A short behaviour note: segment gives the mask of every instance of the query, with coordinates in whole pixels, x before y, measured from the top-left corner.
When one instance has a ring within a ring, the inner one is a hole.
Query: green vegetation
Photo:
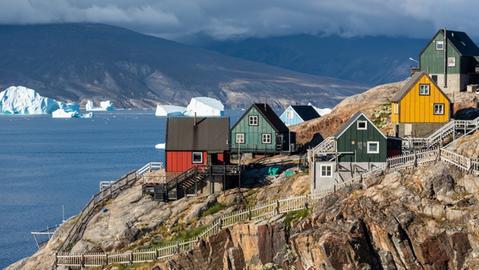
[[[391,104],[383,104],[373,113],[372,122],[379,128],[385,127],[388,122],[390,117],[391,111]]]
[[[212,215],[226,208],[227,206],[217,202],[216,203],[212,205],[205,211],[200,215],[203,217],[207,216]]]
[[[200,226],[195,228],[187,229],[183,229],[182,226],[176,225],[172,230],[172,231],[176,231],[178,233],[176,235],[168,239],[154,240],[152,240],[151,244],[147,247],[145,248],[157,248],[173,244],[177,242],[180,242],[190,240],[197,237],[203,232],[206,230],[207,226]]]
[[[286,214],[285,215],[284,224],[289,228],[291,225],[291,223],[302,219],[306,217],[310,214],[310,210],[308,207],[307,209],[303,209],[295,211],[290,212]]]

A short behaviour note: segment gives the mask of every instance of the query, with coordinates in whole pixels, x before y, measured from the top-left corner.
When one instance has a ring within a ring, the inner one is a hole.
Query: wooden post
[[[105,255],[105,265],[108,265],[109,263],[109,257],[107,252]]]
[[[129,255],[129,263],[132,264],[133,264],[133,252],[131,251]]]
[[[248,219],[251,220],[252,219],[252,215],[251,208],[249,208],[248,211]]]
[[[159,259],[159,251],[157,248],[155,251],[155,255],[156,259]]]
[[[85,258],[83,253],[81,256],[81,264],[80,262],[81,266],[80,265],[81,269],[84,269],[85,267]]]
[[[276,209],[275,210],[276,214],[279,214],[280,212],[280,204],[279,200],[276,200]]]

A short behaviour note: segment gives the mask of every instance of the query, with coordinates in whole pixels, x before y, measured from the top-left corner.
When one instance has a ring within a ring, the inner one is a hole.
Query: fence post
[[[129,263],[132,264],[133,264],[133,251],[131,251],[129,255]]]
[[[83,269],[85,268],[85,258],[83,253],[81,256],[81,263],[80,261],[81,267],[80,265],[81,269]]]
[[[55,269],[57,269],[58,261],[58,254],[56,251],[55,253],[54,268]]]
[[[179,241],[177,241],[176,248],[177,253],[180,253],[180,246]]]
[[[159,259],[159,250],[157,249],[155,249],[155,255],[156,259]]]
[[[224,219],[220,218],[218,223],[220,231],[223,227],[223,220]]]
[[[109,257],[107,252],[105,255],[105,265],[108,265],[109,263]]]
[[[252,213],[251,208],[248,208],[248,220],[251,220],[252,218]]]
[[[276,200],[276,204],[275,213],[276,215],[280,213],[280,204],[279,200]]]

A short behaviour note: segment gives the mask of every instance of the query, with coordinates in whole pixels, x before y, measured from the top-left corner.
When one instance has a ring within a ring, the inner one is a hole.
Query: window
[[[320,165],[320,177],[332,177],[332,165],[328,164],[324,164]]]
[[[258,124],[258,116],[249,116],[248,120],[248,124],[251,126],[257,126]]]
[[[456,58],[454,57],[448,57],[447,62],[447,66],[450,67],[455,67],[456,65]]]
[[[393,103],[392,106],[392,110],[393,114],[398,114],[399,112],[399,104],[395,103]]]
[[[264,133],[266,134],[262,134],[262,143],[265,144],[271,144],[272,142],[272,135],[269,133]]]
[[[243,133],[237,133],[236,136],[236,143],[239,144],[244,144],[245,142],[245,134]]]
[[[360,130],[367,130],[367,121],[357,121],[357,129]]]
[[[436,50],[443,50],[444,48],[444,41],[436,41]]]
[[[192,162],[196,164],[200,164],[203,163],[203,153],[201,152],[193,152],[192,155]]]
[[[367,142],[367,153],[370,154],[378,154],[379,152],[379,142],[375,141],[376,142]]]
[[[430,95],[430,85],[428,84],[420,84],[419,87],[419,95],[423,96],[427,96]]]
[[[446,106],[442,103],[435,103],[433,109],[434,116],[435,115],[444,115],[444,106]]]
[[[293,119],[294,115],[292,111],[287,111],[286,113],[287,119]]]

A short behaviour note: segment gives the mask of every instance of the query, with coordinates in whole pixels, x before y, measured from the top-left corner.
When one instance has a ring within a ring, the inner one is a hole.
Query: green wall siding
[[[256,149],[260,152],[266,151],[267,152],[272,152],[276,151],[276,131],[255,107],[253,105],[239,121],[234,127],[231,132],[231,140],[232,152],[235,154],[239,147],[243,151],[253,150]],[[272,140],[271,144],[262,144],[262,135],[260,135],[264,133],[268,133],[272,134]],[[236,133],[245,133],[245,143],[239,146],[236,142]],[[249,117],[254,115],[258,116],[259,121],[257,126],[250,126],[248,122]]]
[[[339,162],[385,162],[387,157],[387,139],[375,128],[371,122],[368,122],[367,130],[357,130],[357,121],[367,121],[365,117],[361,115],[337,140],[337,152],[352,152],[352,154],[342,154],[339,158]],[[379,154],[367,154],[367,141],[379,141]]]
[[[426,48],[420,56],[420,70],[430,74],[444,74],[444,50],[436,50],[436,41],[442,41],[444,36],[442,32],[439,32],[433,40],[433,41],[428,44]],[[449,74],[457,74],[461,72],[461,63],[463,59],[449,40],[448,39],[447,46],[447,57],[456,57],[456,63],[455,67],[448,67],[447,70]]]

